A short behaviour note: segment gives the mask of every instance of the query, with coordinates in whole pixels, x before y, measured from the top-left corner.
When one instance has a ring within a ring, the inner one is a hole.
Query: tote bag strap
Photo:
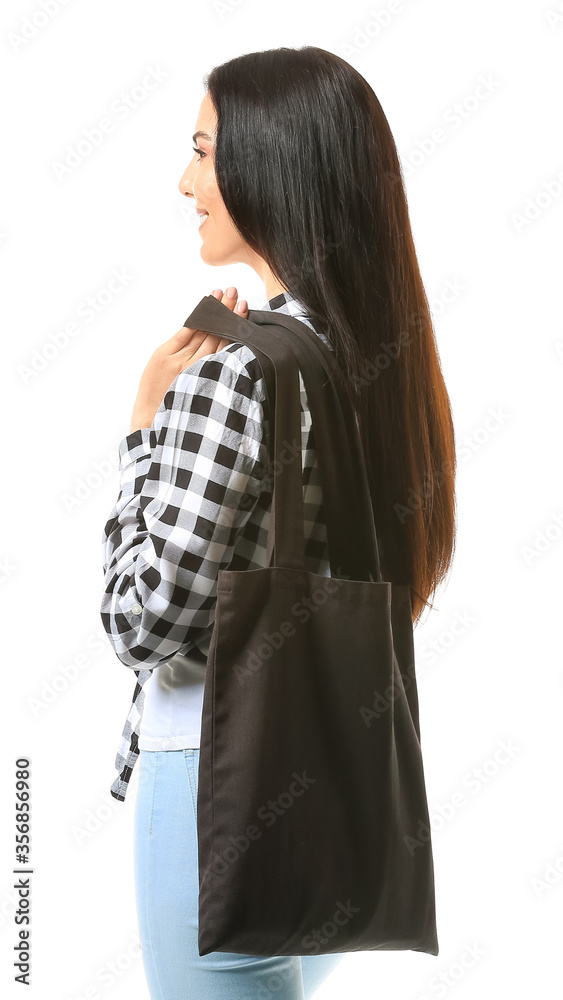
[[[266,383],[270,424],[270,457],[277,458],[288,444],[292,447],[293,458],[278,469],[275,460],[268,471],[272,477],[272,499],[266,558],[266,564],[305,570],[304,546],[304,519],[302,481],[300,393],[298,364],[292,352],[280,338],[271,337],[242,317],[238,317],[213,296],[205,296],[185,321],[184,326],[198,329],[248,344],[256,354]]]
[[[341,522],[331,500],[339,494],[338,484],[343,480],[347,486],[345,508],[349,516],[356,517],[362,529],[357,542],[373,557],[370,567],[371,577],[378,582],[382,579],[377,535],[362,445],[355,414],[341,370],[331,351],[305,323],[286,315],[278,315],[275,325],[282,325],[290,334],[290,345],[298,360],[310,407],[322,484],[328,534],[333,523],[335,535],[341,528]],[[253,322],[265,325],[272,323],[272,313],[265,311],[250,311],[249,316]],[[323,379],[319,364],[323,366],[327,378]],[[341,445],[335,450],[333,443],[340,439]]]
[[[375,531],[370,540],[369,523],[362,514],[360,473],[363,466],[351,456],[350,439],[357,430],[354,420],[347,423],[341,408],[342,391],[332,378],[323,378],[323,368],[310,347],[301,348],[301,358],[306,369],[307,382],[312,390],[315,412],[311,409],[315,437],[321,476],[324,480],[323,497],[330,563],[333,576],[343,575],[358,580],[381,579]],[[275,400],[269,411],[274,412],[275,454],[278,459],[283,447],[293,441],[300,441],[300,405],[297,362],[294,349],[286,337],[268,335],[259,328],[266,323],[276,326],[280,315],[262,311],[250,311],[247,319],[238,316],[212,296],[205,296],[193,310],[184,325],[248,344],[255,350],[262,367],[270,400]],[[301,452],[298,448],[299,459],[283,464],[282,470],[274,469],[272,511],[268,544],[268,566],[273,555],[277,566],[303,567],[303,518]],[[275,388],[273,393],[271,372],[263,360],[265,356],[275,363]],[[293,320],[314,338],[319,339],[308,327]],[[275,511],[283,513],[283,526]],[[326,389],[319,394],[314,386]],[[295,432],[299,423],[299,436]]]

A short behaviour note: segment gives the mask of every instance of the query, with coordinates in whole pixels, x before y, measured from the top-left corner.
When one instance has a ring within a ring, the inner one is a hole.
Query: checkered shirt
[[[245,570],[265,567],[272,494],[272,477],[267,475],[269,462],[268,407],[266,388],[257,357],[249,346],[234,341],[216,353],[200,359],[178,375],[165,394],[150,428],[141,428],[124,436],[119,445],[120,493],[103,530],[102,548],[105,585],[100,610],[103,626],[119,661],[135,672],[136,682],[115,760],[116,775],[109,789],[113,797],[123,802],[139,751],[138,742],[144,702],[143,686],[156,666],[197,647],[206,657],[213,627],[219,569]],[[305,552],[306,569],[329,577],[330,573],[320,480],[311,431],[311,420],[303,380],[300,372]],[[303,306],[288,291],[275,296],[260,308],[297,317],[314,330]],[[316,333],[331,350],[331,346],[324,334]]]

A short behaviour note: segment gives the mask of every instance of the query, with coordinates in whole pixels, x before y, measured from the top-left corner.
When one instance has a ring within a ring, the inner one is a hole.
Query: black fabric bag
[[[334,354],[304,322],[275,312],[252,310],[243,319],[210,295],[202,299],[183,325],[249,345],[259,360],[267,388],[273,494],[266,568],[219,572],[214,626],[207,660],[202,719],[197,810],[199,883],[199,955],[217,951],[261,956],[300,955],[375,950],[412,950],[438,955],[433,858],[420,738],[410,590],[382,579],[371,501],[356,419]],[[322,489],[331,576],[317,575],[304,569],[304,552],[299,369],[308,395]]]

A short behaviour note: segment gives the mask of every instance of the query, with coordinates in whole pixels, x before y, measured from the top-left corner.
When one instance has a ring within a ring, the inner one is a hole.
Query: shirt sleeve
[[[101,621],[119,660],[130,668],[152,668],[193,647],[214,621],[218,571],[230,564],[237,536],[247,522],[260,494],[268,463],[265,385],[258,359],[246,345],[229,344],[224,350],[199,360],[178,375],[166,393],[150,428],[141,428],[125,436],[119,445],[120,493],[103,531],[102,545],[105,586],[101,606]]]

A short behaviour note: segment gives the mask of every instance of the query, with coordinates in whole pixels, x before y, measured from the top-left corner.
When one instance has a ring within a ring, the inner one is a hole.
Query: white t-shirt
[[[206,659],[191,651],[187,655],[177,653],[167,662],[156,667],[144,685],[145,701],[138,744],[139,748],[145,750],[173,750],[200,747],[201,722],[206,664]]]

